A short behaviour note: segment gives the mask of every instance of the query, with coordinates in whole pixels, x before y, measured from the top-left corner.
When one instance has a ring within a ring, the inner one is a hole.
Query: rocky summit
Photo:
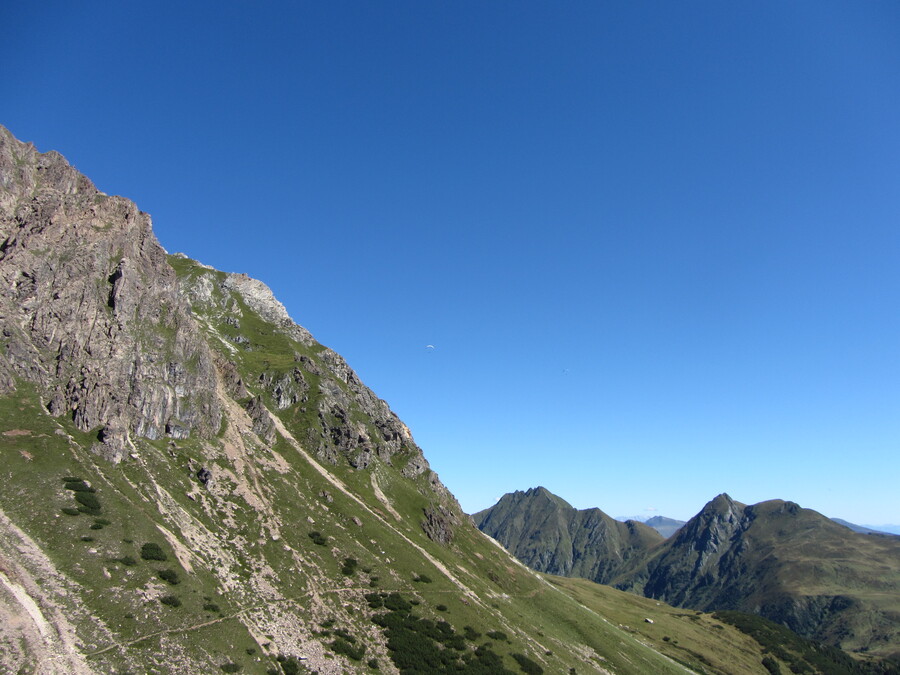
[[[295,323],[263,282],[210,268],[182,254],[168,255],[153,235],[150,217],[127,199],[104,194],[56,152],[41,153],[0,126],[0,488],[0,672],[53,674],[234,673],[454,673],[491,675],[557,673],[758,675],[807,667],[826,652],[798,642],[775,653],[750,628],[708,613],[684,611],[597,584],[582,585],[532,572],[477,528],[431,469],[407,426],[360,379],[344,359]],[[662,541],[659,534],[640,524],[617,525],[596,514],[583,519],[583,527],[621,537],[619,559],[589,567],[618,578],[642,542]],[[554,552],[566,574],[581,565],[560,544]],[[567,522],[560,504],[543,507],[549,520]],[[643,585],[658,583],[648,565]]]

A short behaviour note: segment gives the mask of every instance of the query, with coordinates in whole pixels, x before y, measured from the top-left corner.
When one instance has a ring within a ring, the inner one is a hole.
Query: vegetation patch
[[[515,653],[511,654],[511,656],[519,665],[521,670],[528,675],[542,675],[544,671],[541,666],[523,654]]]
[[[355,573],[358,565],[358,561],[353,558],[349,557],[344,559],[343,565],[341,569],[342,574],[346,576],[353,576]]]
[[[182,602],[177,596],[171,595],[167,595],[160,598],[160,602],[165,605],[173,607],[177,607],[181,606]]]
[[[372,621],[383,629],[392,663],[403,673],[463,673],[467,675],[512,675],[512,671],[503,666],[502,658],[485,645],[470,650],[463,635],[457,634],[448,622],[422,618],[412,612],[412,604],[397,593],[373,593],[366,596],[371,609],[385,608],[389,611],[373,615]]]
[[[899,665],[890,661],[876,662],[857,661],[841,650],[835,647],[805,639],[787,628],[760,616],[736,611],[716,611],[713,617],[736,628],[756,640],[764,650],[788,665],[791,672],[800,675],[858,675],[881,675],[889,673],[900,673]],[[779,666],[770,655],[763,659],[762,665],[772,674],[780,672]]]
[[[101,510],[101,505],[99,500],[93,492],[75,492],[74,495],[76,501],[80,504],[79,511],[93,515],[99,514]]]
[[[328,541],[328,538],[317,531],[312,531],[307,534],[313,542],[318,545],[323,546],[327,545]]]
[[[90,486],[84,481],[80,479],[74,479],[76,480],[66,481],[64,487],[67,490],[75,492],[95,493],[96,489]]]
[[[180,583],[179,577],[176,571],[171,569],[163,569],[158,572],[158,576],[163,580],[172,585],[176,585]]]
[[[141,550],[141,558],[150,561],[165,561],[168,559],[165,553],[158,544],[151,542],[143,543]]]

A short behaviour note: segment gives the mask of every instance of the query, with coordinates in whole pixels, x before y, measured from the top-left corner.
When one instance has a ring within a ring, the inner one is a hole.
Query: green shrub
[[[141,550],[141,558],[145,560],[166,561],[167,557],[158,544],[151,542],[143,543]]]
[[[498,641],[508,641],[508,636],[504,632],[497,630],[493,631],[488,631],[486,634],[490,639]]]
[[[432,583],[432,579],[426,575],[418,575],[418,574],[414,576],[413,581],[417,583]]]
[[[180,583],[180,580],[176,571],[171,569],[166,569],[158,571],[158,576],[162,579],[167,582],[171,585],[176,585]]]
[[[129,555],[127,555],[115,560],[126,566],[134,566],[137,564],[137,560]]]
[[[447,605],[439,604],[436,606],[436,610],[442,612],[446,612],[448,609]]]
[[[72,516],[77,516],[82,513],[77,508],[71,507],[63,507],[61,510],[64,514]]]
[[[208,612],[220,613],[220,607],[214,603],[208,602],[203,605],[203,609]]]
[[[456,634],[452,626],[446,621],[435,621],[418,617],[410,611],[413,606],[396,592],[386,596],[379,596],[390,611],[372,616],[372,622],[384,629],[389,655],[395,666],[403,673],[433,673],[456,672],[482,675],[513,675],[511,671],[503,667],[502,658],[486,646],[480,647],[473,652],[467,650],[465,641],[461,635]]]
[[[355,573],[358,565],[358,561],[356,559],[348,557],[349,558],[345,558],[341,571],[345,576],[353,576]]]
[[[160,602],[168,606],[174,607],[178,607],[182,605],[180,599],[173,595],[167,595],[160,598]]]
[[[104,528],[104,525],[100,523],[96,522],[94,522],[90,527],[89,529],[94,530],[100,530]]]
[[[762,664],[771,675],[781,675],[782,672],[778,663],[770,656],[767,656],[762,659]]]
[[[313,541],[317,545],[323,546],[327,545],[328,538],[317,531],[312,531],[307,534]]]
[[[82,542],[90,542],[94,541],[94,538],[89,536],[83,536],[80,538]]]
[[[471,642],[475,642],[477,640],[481,637],[481,633],[480,633],[470,626],[466,625],[463,630],[465,639]]]
[[[81,480],[77,481],[65,482],[64,489],[75,492],[96,493],[96,489],[88,485],[84,481]]]
[[[364,656],[366,649],[365,645],[357,645],[355,639],[348,635],[341,635],[328,645],[334,653],[343,655],[355,661],[360,661]]]
[[[97,497],[93,493],[87,492],[75,492],[74,496],[77,502],[81,504],[85,509],[79,509],[87,513],[99,513],[101,509],[101,505]]]
[[[241,664],[233,663],[229,662],[221,665],[220,667],[223,672],[230,673],[234,673],[239,672],[242,668]]]
[[[377,670],[379,669],[379,664],[377,659],[373,658],[368,660],[367,665],[368,667],[372,669]]]
[[[542,675],[544,671],[538,664],[523,654],[514,653],[510,655],[519,665],[521,670],[528,675]]]

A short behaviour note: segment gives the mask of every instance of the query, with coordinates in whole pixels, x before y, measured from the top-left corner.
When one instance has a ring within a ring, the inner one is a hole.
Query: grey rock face
[[[0,358],[0,386],[9,391],[19,379],[39,385],[48,410],[55,415],[70,415],[81,430],[100,428],[111,459],[120,458],[129,434],[155,439],[165,436],[182,437],[192,432],[208,436],[218,428],[220,413],[215,393],[216,374],[212,356],[179,294],[174,273],[151,230],[150,217],[126,199],[104,195],[55,152],[40,154],[33,146],[16,141],[7,130],[0,128],[0,285],[5,289],[0,300],[0,323],[4,345]]]

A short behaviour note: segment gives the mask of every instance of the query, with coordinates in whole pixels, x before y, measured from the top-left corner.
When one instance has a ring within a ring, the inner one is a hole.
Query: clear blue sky
[[[580,508],[598,506],[613,515],[691,516],[720,491],[746,503],[781,497],[853,522],[880,524],[900,519],[900,2],[398,2],[59,2],[5,2],[0,10],[0,122],[42,150],[58,149],[105,192],[127,196],[151,214],[162,245],[228,271],[245,272],[268,283],[298,322],[342,355],[409,425],[433,466],[469,512],[485,508],[505,492],[542,484]]]

